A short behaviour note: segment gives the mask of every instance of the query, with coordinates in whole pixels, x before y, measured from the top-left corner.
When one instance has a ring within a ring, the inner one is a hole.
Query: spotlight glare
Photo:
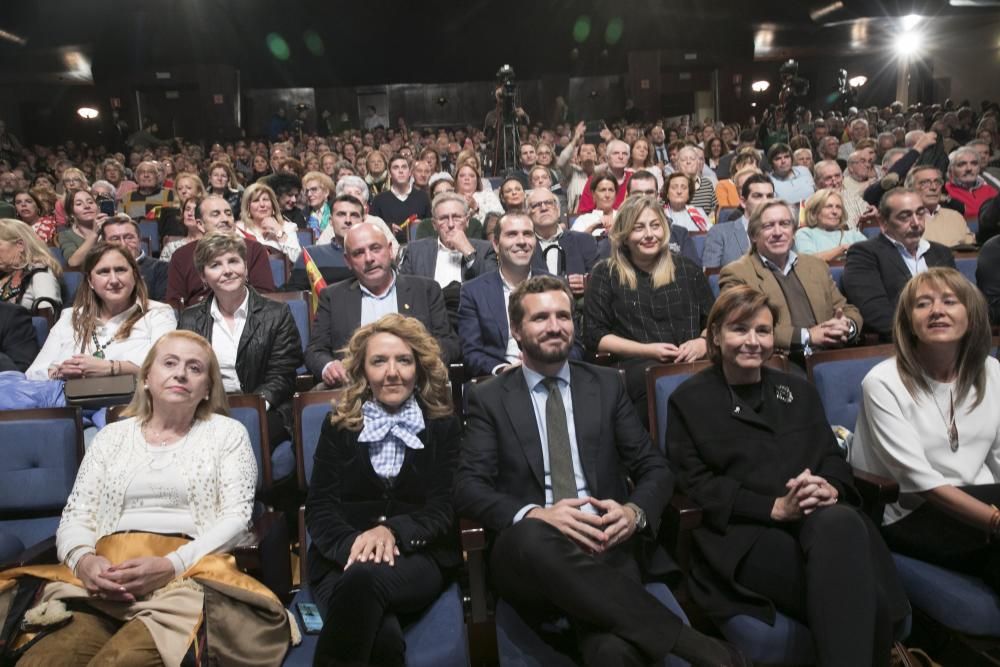
[[[901,22],[904,31],[909,32],[914,28],[922,21],[923,17],[917,14],[909,14],[902,17]]]
[[[751,88],[754,92],[762,93],[768,90],[770,86],[769,82],[765,80],[759,80],[752,83]]]
[[[903,57],[910,57],[916,54],[922,45],[923,37],[919,32],[904,32],[896,37],[893,46],[897,55]]]
[[[82,107],[77,110],[77,114],[82,118],[88,120],[96,119],[99,114],[98,110],[94,108],[88,107]]]
[[[867,82],[867,77],[863,75],[858,75],[849,79],[848,84],[853,88],[858,88],[865,85]]]

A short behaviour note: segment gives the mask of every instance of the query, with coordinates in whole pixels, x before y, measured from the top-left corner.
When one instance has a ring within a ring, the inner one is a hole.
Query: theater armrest
[[[860,470],[854,469],[853,474],[855,486],[858,490],[862,499],[862,506],[865,512],[877,525],[881,525],[884,506],[888,503],[895,502],[899,496],[899,488],[897,483],[893,480]]]
[[[290,547],[288,529],[282,512],[266,512],[255,520],[252,531],[253,537],[249,542],[234,549],[237,566],[240,570],[256,578],[270,589],[285,603],[289,602],[292,582],[291,576]]]
[[[26,549],[9,562],[5,563],[0,563],[0,570],[28,565],[49,564],[57,563],[57,554],[55,536],[52,536]]]
[[[702,509],[683,494],[675,493],[664,512],[660,533],[660,541],[674,557],[680,567],[685,573],[689,572],[691,531],[700,526],[702,519]]]
[[[498,663],[497,642],[495,622],[487,583],[485,562],[487,541],[485,529],[475,521],[461,518],[459,528],[462,548],[465,554],[468,578],[463,597],[463,601],[465,606],[470,655],[473,665],[494,665]]]

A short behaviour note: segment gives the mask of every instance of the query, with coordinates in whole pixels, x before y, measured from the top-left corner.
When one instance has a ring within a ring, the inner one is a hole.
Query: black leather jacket
[[[236,371],[243,393],[263,394],[272,409],[280,409],[287,426],[291,424],[290,400],[294,393],[297,369],[303,364],[301,340],[290,310],[286,304],[265,298],[252,288],[248,288],[249,294],[247,319],[237,350]],[[210,313],[214,295],[201,302],[182,311],[177,328],[197,332],[211,342],[214,322]]]

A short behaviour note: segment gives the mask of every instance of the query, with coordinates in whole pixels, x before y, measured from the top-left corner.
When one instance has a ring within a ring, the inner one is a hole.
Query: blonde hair
[[[174,189],[176,190],[182,180],[188,180],[193,182],[196,188],[196,195],[189,195],[189,199],[196,196],[199,197],[204,197],[206,194],[206,190],[203,182],[197,174],[189,172],[181,172],[174,177]]]
[[[207,171],[209,182],[211,185],[211,175],[214,170],[221,169],[227,173],[227,179],[226,192],[239,192],[239,183],[235,173],[232,167],[229,163],[219,160],[217,160],[211,163]]]
[[[841,207],[840,222],[837,228],[843,230],[847,228],[847,218],[848,218],[844,204],[843,196],[835,190],[827,188],[823,188],[814,192],[808,199],[805,204],[805,220],[807,227],[814,228],[819,225],[819,215],[831,197],[837,197],[841,203]]]
[[[270,201],[272,206],[272,215],[281,225],[283,222],[280,205],[273,189],[264,183],[257,182],[250,185],[244,190],[240,206],[240,220],[249,228],[255,228],[256,224],[253,220],[249,212],[250,204],[258,200],[263,197],[267,197]]]
[[[62,276],[62,265],[57,261],[38,237],[31,226],[22,221],[14,219],[0,219],[0,240],[11,243],[21,242],[24,249],[24,265],[17,268],[23,268],[31,266],[44,266],[56,277]]]
[[[619,282],[631,289],[637,289],[637,278],[634,266],[630,258],[626,242],[641,214],[647,209],[655,212],[664,230],[664,237],[659,250],[659,258],[651,274],[653,287],[657,288],[672,283],[674,279],[674,264],[669,250],[670,226],[662,207],[656,198],[648,195],[634,195],[627,198],[620,208],[609,233],[610,251],[609,266],[612,274]]]
[[[229,412],[227,399],[217,358],[211,345],[207,340],[198,334],[187,330],[174,330],[165,334],[158,339],[147,354],[141,366],[137,382],[139,386],[131,401],[122,413],[123,417],[137,417],[141,424],[146,424],[152,416],[153,408],[151,396],[146,381],[161,344],[176,339],[183,339],[197,344],[208,357],[208,371],[210,382],[209,392],[206,400],[200,401],[195,410],[194,421],[206,420],[213,414],[228,416]]]
[[[955,269],[947,267],[934,267],[911,278],[901,292],[895,313],[893,325],[893,340],[897,368],[902,382],[912,397],[916,400],[918,392],[930,393],[931,389],[918,354],[920,344],[913,327],[912,312],[916,304],[918,290],[928,284],[950,290],[967,310],[968,328],[960,343],[959,351],[956,361],[958,376],[956,383],[956,401],[963,401],[970,391],[975,390],[976,396],[973,407],[978,406],[985,397],[986,377],[985,362],[992,344],[987,302],[979,289]]]
[[[342,351],[344,355],[343,364],[349,378],[348,383],[331,419],[332,424],[353,431],[360,431],[363,426],[362,405],[373,396],[365,372],[365,363],[368,343],[377,334],[388,333],[401,339],[414,353],[416,364],[416,381],[414,393],[426,416],[432,418],[440,418],[454,413],[447,369],[441,359],[441,350],[438,343],[419,320],[397,314],[389,314],[372,323],[358,328]]]

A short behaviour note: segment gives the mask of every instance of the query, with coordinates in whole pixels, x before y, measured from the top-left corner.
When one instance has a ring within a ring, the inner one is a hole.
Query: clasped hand
[[[839,492],[824,478],[813,474],[807,467],[803,472],[786,482],[787,494],[775,500],[771,513],[772,520],[780,521],[793,521],[798,520],[810,514],[818,508],[835,504],[838,500]]]
[[[547,508],[534,508],[525,516],[542,520],[557,528],[561,532],[588,551],[595,554],[602,553],[627,540],[635,530],[635,514],[633,510],[611,499],[603,500],[590,497],[564,499]],[[590,504],[603,514],[597,515],[581,510],[585,504]]]
[[[362,533],[355,538],[346,564],[344,568],[346,570],[356,562],[386,563],[390,566],[394,566],[395,560],[400,554],[394,533],[385,526],[379,525]]]
[[[93,554],[88,554],[78,562],[76,574],[90,594],[106,600],[130,603],[160,588],[173,579],[175,575],[173,564],[169,559],[161,557],[143,557],[131,559],[114,566],[106,558]]]

